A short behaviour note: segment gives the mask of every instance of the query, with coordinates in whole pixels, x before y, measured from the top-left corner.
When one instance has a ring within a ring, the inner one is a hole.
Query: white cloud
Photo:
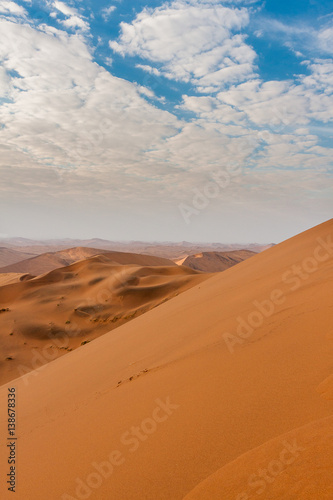
[[[217,89],[231,82],[240,81],[253,76],[256,55],[252,48],[246,44],[244,35],[234,33],[245,27],[249,21],[249,12],[244,8],[239,9],[226,7],[219,4],[196,2],[189,3],[179,0],[169,4],[165,4],[155,9],[144,9],[134,20],[131,24],[121,23],[121,34],[118,41],[110,41],[110,48],[122,55],[136,55],[158,65],[156,69],[168,78],[187,82],[191,82],[201,88]],[[147,69],[151,72],[151,64]],[[142,69],[148,65],[141,65]]]
[[[260,17],[253,22],[258,29],[254,31],[255,35],[261,38],[264,36],[268,39],[273,39],[281,43],[288,48],[300,58],[304,53],[322,55],[333,54],[333,29],[331,25],[327,26],[327,22],[323,27],[315,28],[311,24],[303,22],[299,22],[292,24],[287,24],[272,18]]]
[[[102,12],[102,16],[104,20],[104,21],[108,21],[111,15],[117,8],[116,6],[112,5],[106,8],[102,9],[101,14]]]
[[[71,7],[61,1],[56,0],[53,4],[54,9],[55,8],[65,16],[67,17],[67,19],[58,21],[68,29],[77,29],[83,31],[89,31],[89,25],[83,18],[79,13],[77,9]]]
[[[53,4],[54,7],[59,11],[66,16],[76,16],[78,12],[77,9],[73,8],[72,8],[63,2],[59,1],[55,1]]]
[[[89,30],[89,24],[80,17],[75,15],[74,15],[63,21],[61,21],[63,25],[67,28],[71,28],[72,29],[78,28],[82,30],[82,31],[86,31]]]
[[[319,32],[318,37],[319,44],[322,50],[327,52],[333,54],[333,27],[329,27],[329,28],[324,29]]]
[[[21,6],[12,1],[8,1],[2,0],[0,2],[0,13],[7,14],[11,14],[17,16],[25,16],[27,13],[25,9]]]
[[[4,68],[0,66],[0,98],[4,98],[9,93],[10,87],[10,78],[9,76]]]
[[[106,57],[105,60],[105,62],[110,68],[113,64],[113,59],[110,57]]]
[[[137,65],[134,67],[141,69],[146,72],[151,74],[155,76],[161,76],[161,72],[158,69],[148,65],[135,64]]]

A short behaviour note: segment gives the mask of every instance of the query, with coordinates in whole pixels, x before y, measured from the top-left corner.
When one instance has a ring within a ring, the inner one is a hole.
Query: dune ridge
[[[118,264],[134,264],[155,266],[156,265],[173,266],[176,264],[168,259],[140,254],[112,251],[107,251],[93,248],[77,247],[54,252],[43,253],[25,260],[20,261],[10,265],[0,268],[0,273],[27,273],[36,276],[46,273],[58,268],[67,266],[84,259],[98,255],[106,255],[111,258]]]

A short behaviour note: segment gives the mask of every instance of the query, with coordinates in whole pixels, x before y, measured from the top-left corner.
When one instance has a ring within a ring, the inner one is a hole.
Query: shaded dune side
[[[178,265],[183,265],[202,272],[207,272],[211,273],[224,271],[229,268],[257,254],[249,250],[237,250],[239,251],[221,252],[203,252],[195,255],[191,255],[177,262]]]

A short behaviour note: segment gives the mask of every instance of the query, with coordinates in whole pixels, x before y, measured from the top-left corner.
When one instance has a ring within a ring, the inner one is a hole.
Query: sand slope
[[[208,278],[209,277],[187,268],[181,268],[175,265],[159,266],[153,264],[162,260],[133,254],[110,253],[86,259],[66,267],[58,269],[34,279],[26,280],[27,275],[0,274],[0,285],[3,276],[4,284],[17,281],[24,281],[10,286],[0,286],[0,309],[6,309],[0,315],[0,343],[1,347],[0,368],[0,385],[40,365],[40,355],[46,363],[80,346],[82,342],[88,342],[144,313]],[[135,264],[128,264],[129,261],[152,262],[152,266],[142,266]],[[112,259],[126,263],[122,266]]]
[[[157,265],[163,266],[175,265],[172,261],[163,258],[151,256],[119,252],[107,252],[99,249],[80,247],[53,252],[44,253],[40,255],[27,259],[5,267],[0,268],[0,273],[27,273],[36,276],[46,273],[58,268],[66,266],[83,259],[102,254],[108,255],[115,262],[122,264],[133,264],[154,266]]]
[[[269,463],[276,454],[268,441],[332,414],[332,402],[323,386],[332,373],[333,275],[332,220],[214,276],[157,308],[11,384],[17,390],[19,421],[19,449],[18,462],[19,480],[16,497],[21,500],[90,498],[100,500],[181,500],[214,473],[248,452],[264,445]],[[331,475],[332,460],[317,462],[324,437],[315,434],[306,459],[306,483],[295,498],[290,496],[290,488],[298,486],[282,478],[299,477],[292,472],[279,478],[280,498],[307,499],[310,490],[313,499],[320,500],[322,480],[327,492]],[[0,432],[6,436],[6,411],[7,389],[6,385],[0,388]],[[7,450],[3,447],[0,452],[0,486],[4,489]],[[237,332],[238,319],[259,325],[252,330],[245,326]],[[274,491],[269,484],[264,499],[274,498]],[[236,483],[229,500],[242,492]],[[261,464],[260,457],[254,456],[254,471]],[[219,489],[210,499],[225,498]],[[322,426],[327,439],[330,427]],[[258,307],[267,311],[260,316]],[[9,492],[4,498],[13,498]]]
[[[9,266],[25,259],[31,258],[34,254],[30,253],[13,249],[4,247],[0,247],[0,267]]]
[[[0,276],[0,287],[7,285],[16,283],[29,280],[30,279],[34,277],[27,274],[17,273],[1,273]]]
[[[190,493],[183,500],[209,500],[213,498],[244,500],[248,498],[253,498],[275,500],[293,500],[297,499],[308,500],[331,500],[333,496],[333,481],[329,471],[332,472],[333,456],[333,417],[329,417],[314,422],[278,437],[247,453],[225,466],[200,484]]]
[[[255,255],[255,252],[248,250],[236,250],[238,251],[224,252],[202,252],[198,254],[192,255],[177,262],[178,265],[183,265],[202,272],[207,272],[211,273],[224,271],[229,268]]]

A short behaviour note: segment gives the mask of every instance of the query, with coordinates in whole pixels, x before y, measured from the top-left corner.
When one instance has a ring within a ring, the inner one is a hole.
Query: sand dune
[[[202,252],[198,254],[191,255],[177,262],[177,264],[186,266],[198,271],[211,273],[224,271],[229,268],[255,255],[256,253],[249,250],[236,250],[238,251],[224,252]]]
[[[49,272],[55,269],[69,265],[80,260],[104,253],[112,257],[114,261],[120,264],[124,264],[128,263],[132,264],[156,266],[157,265],[175,265],[172,261],[163,258],[129,253],[100,251],[99,249],[80,247],[53,252],[44,253],[8,266],[0,268],[0,273],[27,273],[36,276]]]
[[[0,286],[0,300],[1,308],[5,309],[0,316],[0,340],[2,346],[0,364],[0,385],[39,365],[36,360],[43,352],[47,352],[45,363],[68,352],[129,321],[208,278],[192,270],[174,265],[160,266],[154,265],[164,259],[132,254],[110,253],[83,260],[69,266],[52,271],[35,279],[27,280],[28,275],[0,274],[0,285],[16,281],[19,283],[9,286]],[[151,266],[129,264],[129,262],[143,263],[150,262]],[[76,251],[73,256],[79,256]]]
[[[332,403],[322,385],[332,375],[333,265],[333,220],[329,221],[210,278],[171,300],[84,346],[11,383],[17,392],[19,420],[18,484],[16,498],[24,500],[54,499],[69,500],[87,498],[102,500],[183,500],[208,478],[207,489],[214,485],[212,474],[217,473],[222,485],[229,485],[222,468],[230,466],[232,491],[227,498],[221,489],[210,490],[210,499],[244,500],[243,482],[237,482],[234,460],[241,460],[240,474],[255,473],[267,456],[267,467],[282,450],[275,439],[291,431],[304,440],[305,453],[272,483],[268,483],[263,499],[321,500],[331,490],[332,460],[328,455],[319,457],[331,432],[331,422],[324,419],[332,414]],[[0,433],[7,435],[7,384],[0,388]],[[3,446],[0,451],[0,477],[6,477],[8,451]],[[305,431],[300,428],[315,421],[319,422]],[[3,497],[12,499],[12,492]],[[300,472],[307,474],[300,480]]]
[[[27,252],[21,251],[14,249],[2,247],[0,247],[0,267],[2,267],[9,266],[25,259],[27,259],[33,257],[33,254]]]

